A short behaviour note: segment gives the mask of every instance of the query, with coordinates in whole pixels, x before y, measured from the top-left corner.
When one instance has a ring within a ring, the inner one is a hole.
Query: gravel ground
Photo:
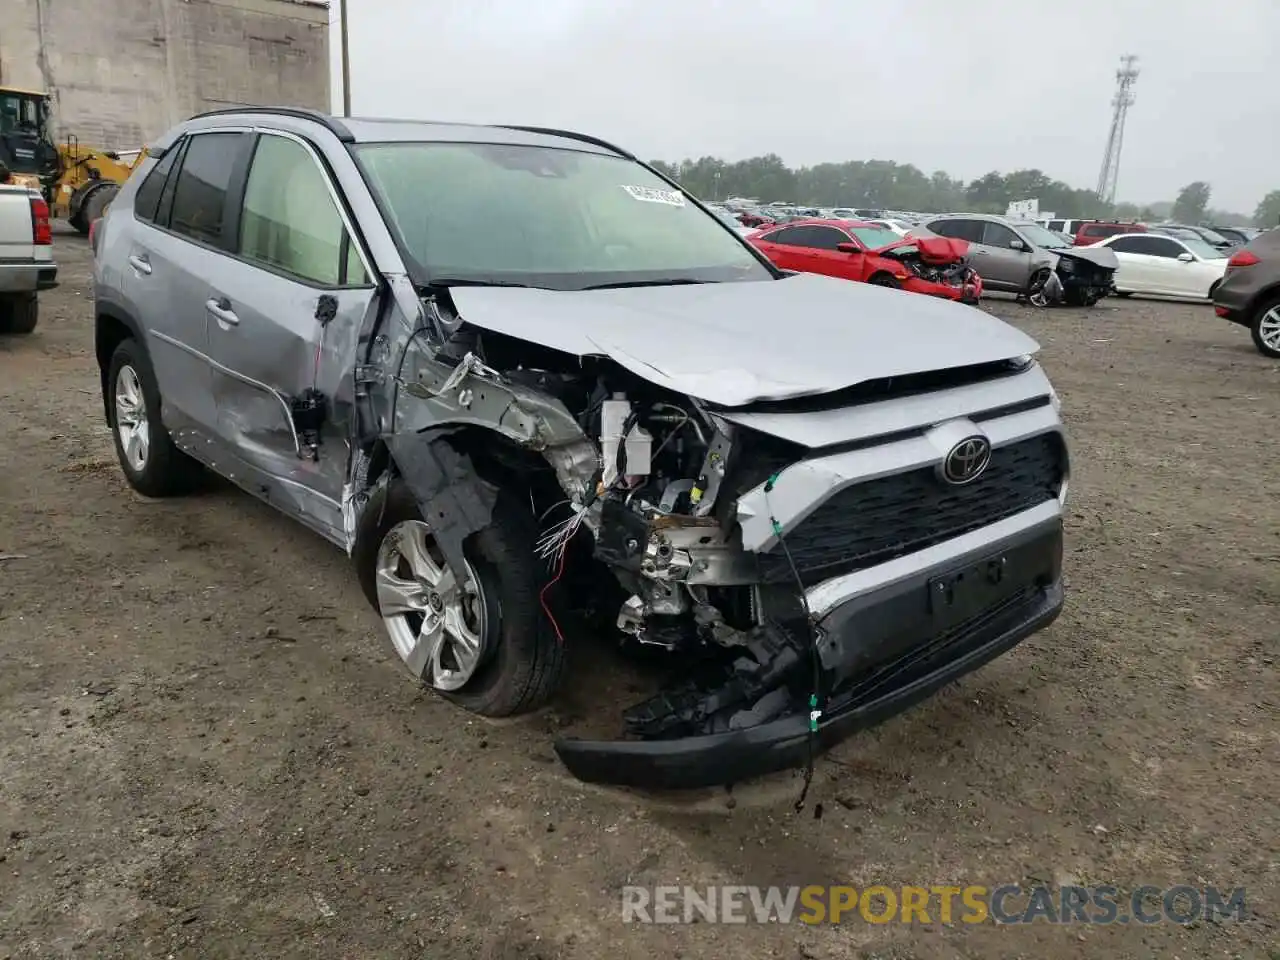
[[[800,778],[787,774],[725,792],[660,797],[583,786],[561,770],[550,748],[555,730],[616,705],[627,672],[603,654],[582,655],[560,702],[537,716],[500,724],[477,721],[414,687],[391,660],[342,554],[265,506],[221,485],[185,501],[147,502],[125,488],[104,423],[94,361],[87,247],[76,237],[58,236],[63,285],[44,297],[38,332],[0,345],[0,957],[716,958],[1097,957],[1277,957],[1280,744],[1275,656],[1280,639],[1280,368],[1203,305],[1111,300],[1093,310],[1038,311],[999,300],[989,306],[1042,341],[1044,363],[1063,397],[1075,455],[1068,524],[1068,608],[1052,628],[905,715],[843,745],[818,765],[808,811],[792,814]],[[870,925],[858,919],[838,926],[623,925],[619,898],[623,884],[986,884],[1030,882],[1247,886],[1250,919],[1242,924],[1123,926]]]

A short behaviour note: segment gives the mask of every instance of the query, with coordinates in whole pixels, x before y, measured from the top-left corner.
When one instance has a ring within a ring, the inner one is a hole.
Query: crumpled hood
[[[530,288],[454,287],[450,292],[461,318],[468,324],[579,356],[604,355],[653,384],[728,407],[830,392],[868,380],[988,362],[1034,353],[1040,346],[1025,334],[976,308],[916,294],[811,274],[799,274],[782,280],[631,288],[591,291],[554,291]]]
[[[1088,246],[1084,247],[1074,247],[1068,250],[1062,249],[1056,249],[1051,252],[1057,255],[1063,257],[1080,259],[1094,264],[1105,269],[1114,270],[1118,269],[1119,263],[1115,253],[1109,246]]]

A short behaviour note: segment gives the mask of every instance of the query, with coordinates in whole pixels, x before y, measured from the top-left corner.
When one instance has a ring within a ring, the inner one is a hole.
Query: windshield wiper
[[[515,281],[494,279],[437,277],[430,280],[426,286],[433,287],[500,287],[531,288],[531,284]]]
[[[619,289],[625,288],[659,286],[701,284],[718,281],[707,281],[689,278],[662,278],[658,279],[623,281],[593,285],[581,289],[588,290]]]

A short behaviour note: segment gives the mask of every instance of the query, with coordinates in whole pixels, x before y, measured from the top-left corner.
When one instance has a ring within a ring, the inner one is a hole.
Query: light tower
[[[1096,192],[1099,198],[1109,205],[1114,205],[1115,201],[1124,131],[1128,108],[1134,103],[1133,87],[1139,72],[1135,65],[1138,59],[1135,55],[1121,56],[1121,67],[1116,72],[1116,92],[1112,101],[1113,111],[1109,136],[1097,184]]]

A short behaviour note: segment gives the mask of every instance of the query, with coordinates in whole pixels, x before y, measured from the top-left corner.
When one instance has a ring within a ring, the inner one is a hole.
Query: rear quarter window
[[[178,142],[171,146],[146,175],[136,194],[134,202],[134,212],[136,217],[149,222],[155,222],[161,197],[167,180],[181,151],[182,143]]]

